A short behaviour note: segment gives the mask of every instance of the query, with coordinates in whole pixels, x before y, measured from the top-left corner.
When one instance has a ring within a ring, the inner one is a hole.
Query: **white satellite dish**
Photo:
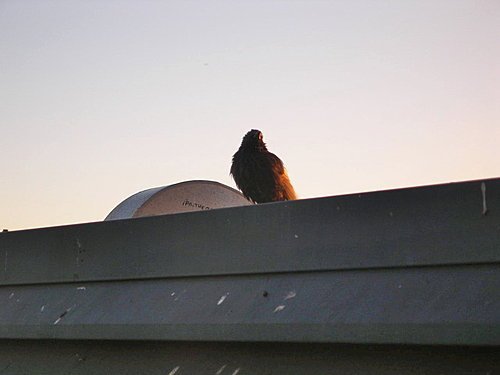
[[[195,180],[178,183],[168,186],[153,188],[142,191],[135,194],[126,199],[112,210],[105,219],[105,221],[178,213],[248,205],[254,204],[249,201],[238,191],[230,187],[214,181]]]

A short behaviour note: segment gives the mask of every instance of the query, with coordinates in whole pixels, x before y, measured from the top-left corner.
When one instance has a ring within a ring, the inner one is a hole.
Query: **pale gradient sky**
[[[262,130],[269,149],[283,158],[300,198],[305,198],[500,176],[500,0],[474,0],[216,1],[46,1],[0,0],[0,153],[2,164],[0,191],[0,228],[18,229],[102,220],[118,203],[137,191],[193,179],[210,179],[235,187],[228,173],[232,156],[246,131],[254,127]]]

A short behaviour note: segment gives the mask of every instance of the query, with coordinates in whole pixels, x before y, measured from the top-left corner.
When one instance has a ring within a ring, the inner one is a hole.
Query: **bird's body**
[[[246,198],[257,203],[263,203],[277,201],[293,200],[296,199],[296,194],[290,182],[282,161],[274,154],[268,151],[262,137],[262,133],[257,130],[251,130],[244,136],[241,146],[233,156],[232,164],[230,172],[234,179],[236,184]]]

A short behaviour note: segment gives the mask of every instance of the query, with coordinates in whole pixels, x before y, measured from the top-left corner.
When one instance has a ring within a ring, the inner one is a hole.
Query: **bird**
[[[263,140],[263,135],[261,131],[256,129],[252,129],[246,133],[242,140],[241,146],[233,156],[230,172],[237,186],[247,199],[255,203],[264,203],[278,201],[296,200],[297,196],[288,176],[282,160],[274,154],[269,152]]]

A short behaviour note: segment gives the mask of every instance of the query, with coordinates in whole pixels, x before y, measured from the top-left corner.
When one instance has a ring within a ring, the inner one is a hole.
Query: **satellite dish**
[[[230,187],[214,181],[196,180],[178,183],[168,186],[153,188],[142,191],[135,194],[126,199],[112,210],[105,219],[105,221],[178,213],[205,210],[228,207],[249,205],[254,204],[249,201],[238,191]]]

